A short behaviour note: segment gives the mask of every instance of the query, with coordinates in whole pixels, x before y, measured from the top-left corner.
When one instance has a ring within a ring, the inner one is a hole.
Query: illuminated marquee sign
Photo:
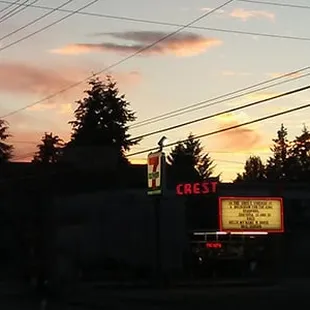
[[[221,231],[232,232],[250,231],[252,232],[259,231],[279,233],[284,231],[283,204],[282,198],[268,197],[219,197],[219,225]]]
[[[179,184],[176,187],[176,194],[179,195],[194,195],[205,194],[216,193],[217,187],[218,182],[212,182],[191,183]]]

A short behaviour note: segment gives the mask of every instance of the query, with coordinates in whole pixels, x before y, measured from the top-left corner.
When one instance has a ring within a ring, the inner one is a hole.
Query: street
[[[48,302],[46,310],[64,310],[109,309],[133,309],[137,310],[148,309],[204,309],[212,307],[220,307],[256,310],[267,309],[273,309],[285,307],[293,307],[297,304],[302,304],[305,308],[309,303],[309,293],[310,281],[295,280],[285,284],[266,287],[241,287],[233,286],[229,287],[179,288],[161,290],[147,289],[128,289],[124,290],[108,289],[85,289],[84,293],[80,293],[60,301]],[[40,309],[40,303],[29,300],[27,297],[20,298],[8,297],[0,299],[0,308],[7,310],[30,310]]]

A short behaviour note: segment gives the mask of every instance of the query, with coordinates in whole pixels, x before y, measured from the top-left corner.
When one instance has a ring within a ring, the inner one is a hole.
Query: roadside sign
[[[147,163],[147,167],[148,189],[148,195],[158,195],[162,194],[162,176],[163,178],[162,169],[162,161],[164,157],[162,152],[157,152],[155,153],[150,153],[148,156]]]
[[[221,231],[232,232],[248,232],[246,231],[254,232],[261,231],[271,233],[280,233],[284,232],[284,227],[283,204],[282,198],[278,197],[219,197],[219,225]]]

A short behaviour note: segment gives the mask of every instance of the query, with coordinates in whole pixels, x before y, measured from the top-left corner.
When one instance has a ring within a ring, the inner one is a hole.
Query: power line
[[[9,2],[9,4],[1,9],[0,12],[1,13],[9,9],[13,6],[17,4],[20,0],[16,0],[13,2]]]
[[[232,130],[249,125],[280,116],[291,113],[310,107],[310,104],[306,104],[301,106],[300,106],[280,112],[273,114],[272,114],[246,122],[236,125],[228,127],[214,131],[196,136],[194,137],[198,139],[199,139],[214,135],[228,131]],[[129,157],[141,154],[147,153],[158,150],[158,147],[153,147],[155,148],[150,148],[143,151],[139,151],[134,153],[128,154],[127,157]],[[171,143],[168,144],[164,147],[170,147],[176,145],[181,142],[185,142],[189,139],[183,139],[185,140],[178,141]]]
[[[267,102],[297,93],[310,89],[310,85],[307,85],[307,86],[296,89],[289,91],[270,97],[260,100],[243,105],[220,112],[219,112],[186,122],[171,126],[143,134],[139,136],[132,138],[131,141],[139,140],[146,137],[151,136],[156,134],[173,130],[199,122],[212,118],[229,113],[231,113],[240,110],[258,105]]]
[[[219,154],[237,154],[235,153],[242,154],[247,154],[249,155],[254,153],[256,154],[267,155],[271,152],[251,152],[245,151],[247,152],[241,151],[230,151],[214,150],[210,149],[209,151],[208,149],[208,153]],[[11,140],[7,142],[10,144],[29,144],[37,146],[39,142],[38,141],[22,140]],[[141,149],[143,149],[142,146]]]
[[[35,24],[45,18],[58,11],[56,7],[55,9],[46,13],[35,19],[15,30],[1,37],[0,40],[1,41],[31,26]],[[58,8],[61,8],[73,2],[75,0],[69,0],[59,6]]]
[[[8,12],[7,12],[0,17],[0,24],[13,17],[25,10],[27,7],[24,6],[25,4],[26,6],[29,1],[30,0],[25,0],[25,1],[19,4]],[[34,4],[38,2],[38,0],[34,0],[34,1],[29,4]]]
[[[245,151],[247,152],[241,151],[226,151],[214,150],[210,149],[212,150],[208,150],[208,153],[213,154],[234,154],[249,155],[256,153],[254,154],[267,155],[271,153],[269,152],[251,152]],[[8,143],[13,144],[28,144],[36,146],[38,145],[38,141],[17,140],[10,140],[12,141],[8,141]],[[143,149],[142,146],[141,149]]]
[[[31,144],[36,145],[39,143],[34,141],[20,140],[9,140],[11,141],[7,141],[11,144]]]
[[[254,36],[267,37],[274,38],[295,40],[306,41],[310,41],[310,37],[292,36],[286,35],[265,33],[236,30],[222,28],[218,28],[199,26],[190,26],[186,28],[192,29],[212,31],[217,32],[237,34],[243,35]],[[79,12],[78,14],[80,15],[96,17],[111,19],[123,21],[134,22],[149,24],[176,27],[180,27],[184,26],[183,24],[167,22],[144,19],[133,18],[124,16],[118,16],[98,13],[92,12]],[[54,10],[55,8],[39,5],[27,5],[27,6],[39,9],[50,10]],[[72,12],[71,10],[65,9],[59,9],[58,12]],[[11,3],[8,1],[0,0],[0,3]]]
[[[293,75],[309,69],[310,66],[294,72],[282,75],[278,77],[255,84],[232,92],[195,103],[185,107],[172,111],[153,117],[143,120],[132,125],[129,129],[133,129],[141,127],[178,116],[191,112],[195,111],[209,107],[238,98],[264,90],[268,89],[272,87],[281,85],[306,77],[310,75],[310,73],[305,74],[296,76],[288,80],[281,81],[276,83],[252,90],[249,89],[255,88],[261,85],[267,84],[273,81],[281,79],[284,77]],[[240,94],[238,93],[249,90]]]
[[[155,46],[159,43],[175,35],[192,25],[213,13],[221,9],[235,0],[229,0],[210,11],[204,14],[185,25],[174,31],[164,36],[159,39],[148,45],[147,45],[126,57],[123,58],[109,66],[89,76],[85,79],[78,82],[72,84],[65,88],[46,97],[31,104],[25,106],[21,108],[17,109],[2,116],[0,118],[4,118],[8,117],[25,110],[26,109],[34,106],[52,98],[69,90],[87,81],[95,75],[98,75],[111,69],[133,58],[137,55]],[[73,15],[76,11],[72,12],[66,17]],[[78,9],[79,12],[86,7]],[[40,31],[44,30],[44,28],[48,28],[48,26],[41,29]],[[96,2],[99,0],[95,0],[91,4]],[[16,44],[16,40],[15,43],[13,42],[12,44]],[[90,4],[86,6],[90,6]],[[4,48],[0,49],[0,51]]]
[[[10,6],[9,4],[9,8],[13,8],[11,9],[7,12],[4,13],[0,18],[0,22],[1,24],[3,20],[8,16],[8,18],[12,17],[10,16],[15,14],[13,13],[16,12],[16,11],[20,6],[21,5],[17,2],[21,1],[20,0],[13,2]],[[21,4],[23,4],[27,5],[27,2],[30,0],[26,0]]]
[[[35,155],[35,152],[29,152],[27,153],[21,154],[13,157],[13,160],[20,160],[25,159],[27,158]]]
[[[310,9],[310,6],[308,5],[301,5],[289,3],[280,3],[268,1],[250,0],[238,0],[236,1],[243,2],[258,4],[262,4],[276,6],[292,8],[306,9]]]
[[[72,16],[78,12],[94,4],[100,0],[94,0],[76,10],[70,13],[48,25],[39,29],[38,30],[27,35],[11,43],[0,48],[0,51],[2,51],[19,43],[22,42],[27,39],[48,29],[57,24],[63,21]]]
[[[35,155],[35,152],[29,152],[21,154],[20,154],[16,156],[13,157],[13,159],[14,161],[19,160],[26,159]],[[214,158],[214,161],[219,162],[227,163],[242,164],[243,166],[244,162],[240,161],[226,160],[222,159],[218,159]]]

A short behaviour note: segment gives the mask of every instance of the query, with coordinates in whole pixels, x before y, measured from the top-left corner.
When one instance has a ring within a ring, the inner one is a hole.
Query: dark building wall
[[[55,198],[51,207],[56,216],[55,220],[58,224],[57,231],[57,246],[60,252],[89,264],[94,263],[108,257],[118,258],[134,265],[143,264],[152,265],[154,261],[154,247],[155,241],[154,231],[155,227],[154,220],[154,208],[152,198],[147,196],[144,190],[104,191],[91,194],[83,194],[67,197],[61,197]],[[217,196],[212,199],[200,199],[197,207],[191,215],[192,221],[190,220],[189,209],[192,204],[190,197],[177,197],[172,190],[166,197],[162,199],[161,213],[163,257],[163,261],[166,268],[180,268],[182,264],[182,254],[187,248],[187,229],[217,229]],[[221,184],[218,191],[218,196],[275,196],[274,192],[271,187],[245,187]],[[305,202],[310,197],[307,191],[301,190],[290,191],[288,188],[283,194],[285,201],[285,208],[290,215],[296,204],[295,200]]]
[[[116,259],[137,268],[143,266],[147,268],[153,268],[155,261],[155,228],[154,205],[153,197],[149,197],[142,191],[108,191],[89,194],[82,194],[70,197],[61,197],[55,198],[51,206],[55,213],[55,223],[58,223],[56,231],[55,246],[59,263],[65,260],[71,264],[85,266],[86,269],[93,265],[100,266],[108,258]],[[162,261],[164,269],[181,269],[183,255],[188,245],[187,240],[185,217],[185,207],[183,201],[169,195],[161,200],[161,235]],[[65,269],[59,266],[60,270]]]
[[[1,244],[2,252],[9,254],[13,257],[22,257],[23,253],[20,249],[20,237],[28,229],[21,227],[30,225],[36,214],[36,208],[43,208],[45,212],[46,230],[49,231],[47,249],[53,262],[53,275],[58,281],[62,278],[75,277],[79,268],[88,268],[92,266],[100,266],[106,258],[112,258],[120,260],[130,265],[152,267],[155,260],[155,233],[154,204],[152,198],[147,196],[145,189],[138,190],[104,190],[91,193],[63,195],[48,191],[44,192],[37,186],[25,191],[22,182],[19,187],[13,189],[3,196],[2,205],[3,219]],[[282,186],[267,184],[219,184],[217,195],[212,197],[198,198],[199,202],[197,209],[189,215],[190,197],[177,197],[173,190],[168,192],[167,196],[162,199],[161,214],[162,258],[164,269],[182,269],[183,255],[188,248],[187,229],[217,229],[217,196],[284,196],[284,205],[286,217],[294,231],[284,234],[289,236],[284,259],[290,266],[286,271],[291,274],[305,274],[306,269],[310,275],[308,264],[310,257],[309,239],[310,235],[310,190],[309,185],[297,184],[289,184]]]

